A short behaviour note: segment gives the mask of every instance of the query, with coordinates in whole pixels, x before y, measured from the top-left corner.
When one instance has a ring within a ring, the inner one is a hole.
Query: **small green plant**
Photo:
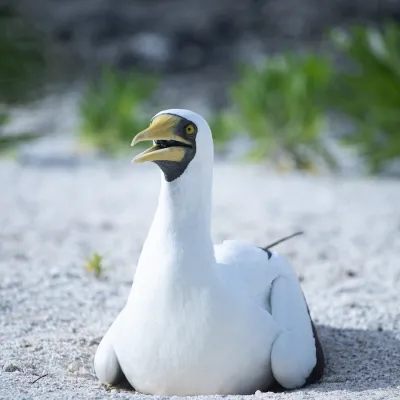
[[[142,114],[142,106],[151,97],[156,87],[156,78],[143,75],[136,71],[124,74],[107,67],[102,73],[99,80],[88,86],[80,105],[81,123],[81,132],[84,140],[109,153],[114,153],[129,145],[134,135],[143,129],[148,125],[148,118]]]
[[[351,68],[338,74],[332,94],[332,106],[346,117],[350,118],[354,125],[354,131],[345,139],[345,143],[356,146],[366,161],[371,172],[376,173],[382,171],[390,161],[400,158],[400,26],[390,23],[381,30],[359,26],[354,27],[346,34],[335,30],[332,34],[332,38],[337,47],[351,62]]]
[[[258,159],[268,157],[280,165],[282,159],[289,160],[295,168],[306,169],[313,168],[315,157],[321,157],[326,161],[333,165],[333,160],[323,144],[321,137],[326,125],[323,98],[332,73],[331,63],[327,60],[313,55],[308,55],[303,57],[287,54],[265,59],[259,66],[248,66],[243,69],[239,80],[233,88],[231,96],[235,114],[232,114],[232,122],[236,129],[248,134],[255,142],[255,149],[252,156]]]
[[[96,252],[86,260],[85,269],[90,272],[93,273],[96,277],[100,277],[103,273],[103,257],[102,257]]]

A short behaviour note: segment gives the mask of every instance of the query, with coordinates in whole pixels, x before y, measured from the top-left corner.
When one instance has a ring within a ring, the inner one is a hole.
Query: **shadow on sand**
[[[335,390],[360,391],[400,386],[400,342],[391,331],[334,328],[329,326],[319,325],[317,329],[324,349],[326,360],[325,372],[321,381],[317,384],[307,387],[314,391],[325,392]]]

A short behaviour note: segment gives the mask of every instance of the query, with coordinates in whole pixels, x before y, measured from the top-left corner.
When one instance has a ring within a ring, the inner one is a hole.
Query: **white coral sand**
[[[125,389],[108,389],[98,383],[92,372],[92,360],[98,342],[125,302],[130,286],[133,271],[157,203],[159,176],[156,166],[133,167],[126,160],[114,162],[95,162],[72,166],[23,166],[11,161],[0,161],[0,399],[104,399],[109,398],[136,399],[145,397]],[[279,245],[278,249],[290,259],[303,280],[302,285],[327,356],[326,373],[321,383],[303,389],[280,394],[258,393],[249,397],[283,399],[399,399],[400,392],[400,182],[275,175],[260,167],[238,165],[216,164],[214,182],[214,207],[213,235],[215,241],[236,237],[262,246],[297,230],[304,230],[306,234]],[[99,280],[84,269],[84,258],[96,251],[104,257],[104,274]]]

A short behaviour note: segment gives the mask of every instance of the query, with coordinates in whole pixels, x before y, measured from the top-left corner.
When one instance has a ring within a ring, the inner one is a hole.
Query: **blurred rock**
[[[86,60],[115,63],[123,67],[135,65],[157,70],[178,72],[197,69],[212,65],[229,65],[250,55],[243,51],[243,38],[248,37],[247,43],[261,45],[263,53],[291,45],[298,47],[299,42],[318,42],[328,26],[346,24],[350,22],[367,20],[379,22],[389,18],[400,19],[400,2],[393,0],[372,0],[368,2],[360,0],[334,0],[323,2],[315,0],[253,0],[246,3],[208,0],[193,0],[189,2],[181,0],[158,1],[150,0],[57,0],[14,0],[23,12],[28,15],[52,38],[58,43],[69,46]]]

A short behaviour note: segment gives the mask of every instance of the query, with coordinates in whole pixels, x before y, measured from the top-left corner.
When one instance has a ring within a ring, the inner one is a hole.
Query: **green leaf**
[[[310,54],[300,57],[290,54],[286,54],[265,59],[257,65],[241,67],[239,79],[230,91],[231,100],[237,121],[236,130],[245,133],[255,139],[257,147],[252,155],[253,158],[268,157],[272,159],[279,159],[278,155],[282,153],[286,154],[294,160],[296,167],[301,168],[309,167],[312,162],[312,155],[306,157],[301,149],[305,147],[309,148],[309,153],[320,152],[323,145],[321,138],[322,130],[325,124],[324,106],[325,102],[324,97],[332,75],[331,63],[327,60]],[[324,149],[324,153],[328,153],[328,149]]]
[[[133,136],[147,126],[148,120],[141,115],[141,106],[149,101],[156,88],[157,80],[154,76],[144,75],[135,70],[125,73],[121,73],[109,68],[105,68],[98,79],[88,85],[80,104],[81,130],[82,138],[100,149],[112,154],[128,148]]]
[[[388,23],[381,30],[360,26],[354,27],[346,36],[345,43],[334,40],[335,45],[351,62],[353,68],[338,73],[331,91],[330,104],[334,109],[352,121],[354,129],[350,137],[346,136],[343,141],[346,144],[357,148],[368,164],[371,172],[381,172],[390,161],[400,158],[400,28],[398,24]]]

